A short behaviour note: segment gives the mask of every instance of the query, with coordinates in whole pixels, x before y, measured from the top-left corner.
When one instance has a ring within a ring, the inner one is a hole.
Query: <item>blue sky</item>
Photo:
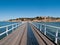
[[[21,17],[30,17],[43,16],[47,16],[60,17],[60,0],[0,0],[0,21],[3,20],[7,20]]]

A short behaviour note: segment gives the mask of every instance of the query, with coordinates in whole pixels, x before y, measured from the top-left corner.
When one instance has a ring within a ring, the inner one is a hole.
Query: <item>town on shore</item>
[[[26,21],[38,22],[60,22],[60,17],[48,17],[50,16],[46,17],[38,16],[37,17],[31,18],[21,18],[11,19],[8,21],[15,22]]]

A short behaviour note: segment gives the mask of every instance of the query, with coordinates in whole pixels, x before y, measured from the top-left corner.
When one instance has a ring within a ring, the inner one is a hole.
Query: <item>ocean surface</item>
[[[12,24],[17,23],[19,22],[0,22],[0,27]],[[4,28],[0,28],[0,33],[2,33],[6,31],[6,27]],[[4,34],[1,36],[0,35],[0,40],[6,36],[7,36],[6,33]],[[8,29],[11,29],[12,27],[13,26],[9,26]],[[7,33],[9,34],[13,31],[12,30]],[[14,24],[14,26],[15,26],[15,25]],[[15,30],[15,29],[14,28],[14,30]]]

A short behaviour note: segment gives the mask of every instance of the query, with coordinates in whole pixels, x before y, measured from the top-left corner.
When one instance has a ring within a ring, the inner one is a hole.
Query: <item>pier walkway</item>
[[[27,22],[23,24],[17,28],[17,29],[7,36],[0,40],[0,45],[57,45],[53,42],[43,34],[32,24]]]

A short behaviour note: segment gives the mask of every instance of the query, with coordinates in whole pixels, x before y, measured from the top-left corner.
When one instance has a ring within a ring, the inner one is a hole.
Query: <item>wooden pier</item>
[[[53,41],[50,40],[49,38],[47,38],[43,33],[40,32],[34,25],[27,22],[18,27],[18,28],[10,34],[8,36],[4,37],[2,40],[0,40],[0,45],[56,45]],[[32,34],[30,34],[30,32],[29,32],[30,31],[29,29],[31,27]],[[34,35],[35,38],[34,39],[32,37]],[[29,26],[31,26],[29,27]],[[29,30],[29,31],[28,30]],[[29,33],[29,34],[28,34]],[[36,39],[35,39],[36,38]],[[37,42],[37,43],[36,42]],[[35,44],[36,43],[36,44]]]

